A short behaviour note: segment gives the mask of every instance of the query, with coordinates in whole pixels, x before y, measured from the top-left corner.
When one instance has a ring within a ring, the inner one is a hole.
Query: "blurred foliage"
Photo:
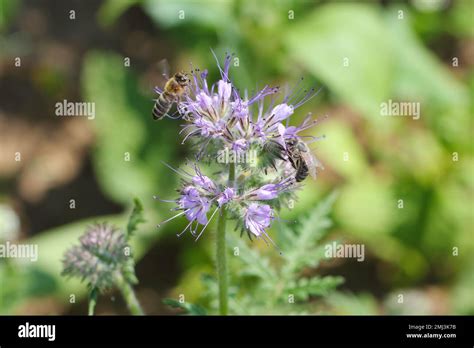
[[[163,174],[167,169],[160,161],[169,161],[175,151],[176,147],[170,145],[176,142],[176,135],[171,131],[161,131],[157,137],[153,128],[145,126],[152,106],[151,100],[140,94],[136,79],[124,66],[123,58],[111,53],[91,52],[85,59],[82,77],[85,98],[89,100],[96,100],[98,117],[94,123],[97,137],[96,150],[94,154],[95,168],[102,187],[112,198],[122,202],[129,200],[131,196],[150,197],[157,188],[157,176],[159,180],[159,185],[164,188],[174,185],[173,177]],[[159,126],[177,132],[175,127],[167,123]]]
[[[95,102],[97,117],[91,123],[96,139],[90,155],[98,184],[107,198],[127,208],[132,196],[141,199],[148,224],[137,235],[137,255],[140,259],[153,245],[159,234],[153,225],[167,215],[167,205],[153,203],[152,194],[171,196],[178,179],[162,163],[178,165],[186,158],[186,148],[179,143],[179,123],[168,120],[158,123],[151,122],[152,89],[144,90],[150,67],[163,58],[168,58],[174,67],[187,69],[189,61],[202,68],[209,68],[211,80],[218,75],[209,48],[215,49],[219,57],[225,50],[237,53],[230,73],[237,86],[254,90],[257,85],[294,83],[303,75],[307,86],[325,86],[321,94],[296,112],[292,123],[299,123],[308,111],[331,116],[314,129],[312,136],[326,134],[326,140],[316,143],[314,151],[326,168],[315,182],[307,180],[292,211],[282,211],[282,218],[295,220],[308,211],[313,212],[293,228],[277,223],[270,234],[276,236],[284,255],[280,256],[230,234],[230,246],[239,246],[240,256],[232,258],[234,313],[332,313],[339,314],[418,313],[432,310],[430,296],[449,297],[448,313],[473,314],[473,258],[474,252],[472,196],[474,192],[473,123],[474,79],[472,1],[432,1],[429,9],[424,1],[396,2],[345,2],[219,0],[104,0],[95,13],[101,38],[87,42],[80,56],[80,99]],[[18,312],[30,299],[53,295],[65,304],[71,291],[83,297],[75,283],[59,280],[61,253],[76,239],[87,223],[99,220],[124,223],[125,214],[84,219],[43,232],[21,242],[39,244],[39,250],[46,250],[35,264],[19,264],[15,259],[0,263],[0,313]],[[364,284],[345,282],[343,292],[332,291],[339,278],[320,278],[300,268],[318,269],[321,238],[326,235],[366,244],[367,261],[374,269],[372,282]],[[209,298],[215,289],[212,275],[201,281],[201,274],[212,271],[212,238],[202,238],[198,244],[180,240],[179,279],[170,295],[185,293],[186,300],[216,307]],[[53,34],[41,41],[24,38],[26,5],[14,0],[0,0],[1,60],[9,65],[21,46],[21,52],[34,52],[32,41],[46,46]],[[36,69],[33,86],[38,86],[53,100],[64,98],[67,74],[60,75],[40,64]],[[388,101],[412,101],[421,103],[421,118],[380,116],[380,103]],[[319,201],[336,186],[340,195],[331,214],[333,226],[328,225],[329,203]],[[401,292],[427,306],[396,305],[396,295]],[[165,234],[182,228],[178,218],[166,226]],[[189,302],[167,303],[186,311],[195,311]],[[295,305],[288,305],[286,296],[292,291],[297,297]],[[126,66],[124,58],[131,57],[131,67]],[[452,65],[455,57],[460,65]]]
[[[0,0],[0,31],[4,31],[7,27],[10,21],[14,17],[18,10],[18,8],[20,4],[18,1],[6,0]]]

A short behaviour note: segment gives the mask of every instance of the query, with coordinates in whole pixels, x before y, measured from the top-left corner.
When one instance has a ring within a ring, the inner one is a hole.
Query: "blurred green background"
[[[197,244],[188,236],[178,240],[174,234],[185,226],[185,219],[177,219],[159,231],[155,225],[170,215],[169,206],[152,200],[153,194],[173,198],[179,181],[161,162],[179,166],[193,151],[179,142],[179,121],[152,122],[153,86],[161,82],[157,62],[166,57],[173,70],[188,69],[190,60],[196,66],[209,69],[211,81],[219,76],[209,48],[213,48],[221,58],[226,50],[237,54],[230,72],[237,87],[255,90],[256,86],[294,84],[303,75],[307,85],[325,86],[322,93],[298,110],[291,122],[300,122],[307,112],[330,117],[312,130],[312,135],[327,135],[313,150],[326,168],[316,181],[307,179],[293,210],[284,209],[281,217],[292,220],[300,218],[332,191],[339,193],[329,214],[333,222],[327,238],[366,245],[364,263],[351,259],[325,261],[309,270],[314,274],[342,276],[346,281],[325,298],[325,314],[474,314],[474,210],[472,202],[474,183],[473,133],[474,59],[473,1],[424,0],[402,1],[315,1],[185,0],[31,1],[0,0],[0,242],[8,240],[38,244],[40,256],[37,263],[0,259],[0,314],[86,314],[85,286],[60,277],[62,253],[75,242],[89,222],[108,220],[123,226],[134,196],[140,198],[145,207],[147,223],[136,236],[138,296],[148,314],[179,313],[162,303],[162,298],[185,294],[186,300],[206,306],[202,273],[213,274],[213,231],[209,229]],[[54,104],[63,100],[96,102],[96,119],[55,117]],[[421,118],[380,116],[380,104],[389,100],[420,102]],[[98,314],[127,313],[120,297],[113,293],[98,300]],[[274,264],[279,262],[276,250],[238,238]],[[322,300],[316,296],[307,299],[308,313],[321,313],[310,305]],[[278,222],[269,234],[277,235]],[[22,161],[14,160],[18,151]],[[403,303],[396,301],[402,293]]]

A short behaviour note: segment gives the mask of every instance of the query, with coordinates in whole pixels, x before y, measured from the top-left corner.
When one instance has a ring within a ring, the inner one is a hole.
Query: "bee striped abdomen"
[[[157,99],[154,105],[152,115],[153,113],[153,119],[155,120],[159,120],[161,119],[167,114],[171,107],[173,102],[172,100],[172,96],[168,95],[168,93],[164,91]]]
[[[301,182],[301,181],[305,180],[309,173],[309,169],[305,162],[302,160],[300,160],[296,169],[295,167],[296,171],[295,178],[297,182]]]
[[[174,103],[178,103],[180,99],[187,90],[190,81],[184,72],[180,72],[182,73],[177,73],[171,78],[167,81],[163,89],[163,93],[160,94],[155,103],[153,109],[152,114],[154,120],[160,120],[166,116],[170,110]]]

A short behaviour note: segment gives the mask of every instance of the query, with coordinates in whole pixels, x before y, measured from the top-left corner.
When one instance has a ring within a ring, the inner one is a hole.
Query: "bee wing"
[[[170,67],[168,61],[165,59],[161,59],[157,64],[157,69],[165,80],[169,80],[170,76]]]
[[[309,173],[313,179],[316,179],[317,173],[317,168],[321,168],[322,169],[324,168],[322,164],[311,152],[312,151],[307,151],[305,152],[301,152],[301,155],[308,167]]]
[[[163,92],[163,88],[168,80],[169,69],[169,65],[165,58],[157,63],[151,64],[142,78],[141,83],[145,90],[146,88],[146,94],[151,93],[151,91],[155,91],[155,95],[154,93],[152,97],[156,97],[156,94],[160,94]]]

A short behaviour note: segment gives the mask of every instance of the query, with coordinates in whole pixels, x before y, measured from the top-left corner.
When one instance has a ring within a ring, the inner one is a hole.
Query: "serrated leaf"
[[[128,240],[133,234],[136,230],[138,225],[141,223],[146,222],[145,218],[144,217],[143,206],[141,202],[138,198],[134,198],[133,202],[134,204],[133,209],[131,213],[127,224],[126,233],[126,239]]]
[[[338,196],[337,192],[333,192],[312,210],[308,216],[304,217],[296,227],[295,231],[288,230],[287,233],[294,233],[293,238],[288,239],[288,243],[284,246],[283,255],[286,261],[282,269],[282,274],[286,279],[297,273],[307,266],[315,264],[320,260],[316,258],[308,261],[308,255],[313,253],[317,246],[317,242],[325,235],[326,231],[331,225],[331,221],[327,216],[330,212],[332,206]]]
[[[324,296],[328,294],[333,290],[339,285],[343,283],[343,278],[341,277],[327,276],[322,278],[318,277],[309,278],[303,278],[289,284],[286,288],[286,293],[294,295],[296,300],[305,301],[311,296]]]
[[[240,274],[247,276],[255,276],[261,279],[265,284],[270,284],[276,280],[277,276],[275,270],[271,267],[269,259],[260,253],[249,246],[250,242],[242,238],[236,237],[230,237],[228,244],[231,249],[237,246],[239,249],[239,258],[245,265],[240,268]]]

